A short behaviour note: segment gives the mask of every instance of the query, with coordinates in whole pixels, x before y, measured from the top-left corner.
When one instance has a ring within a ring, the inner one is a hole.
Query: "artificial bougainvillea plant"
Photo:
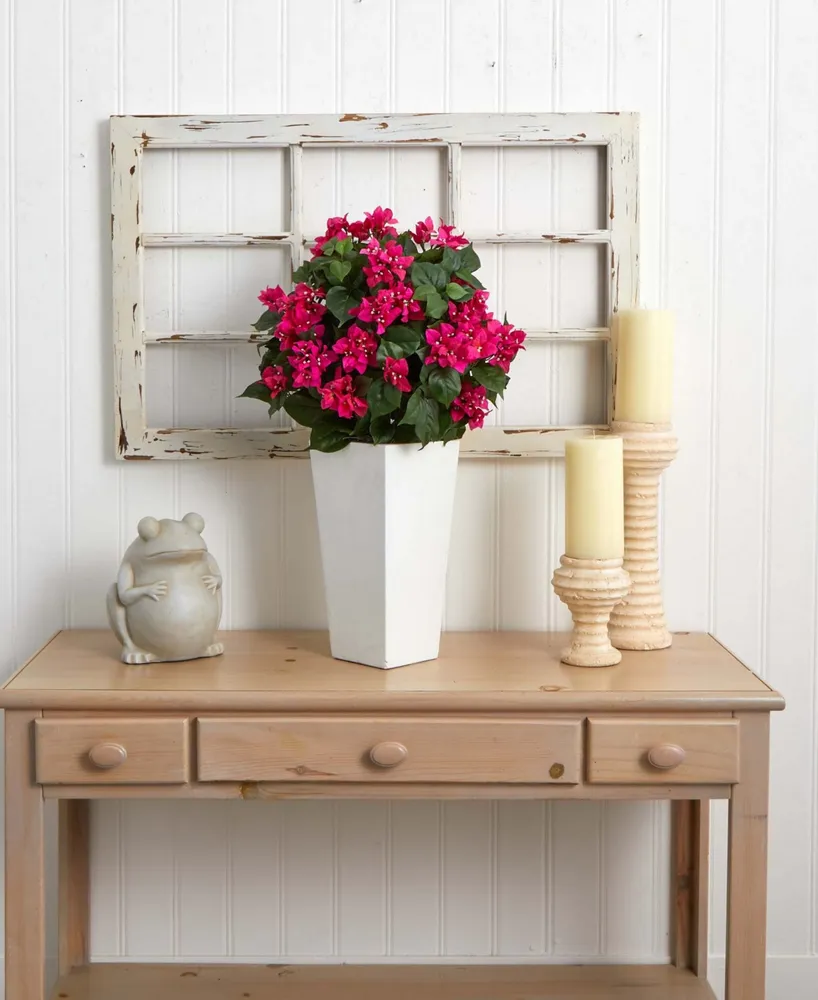
[[[261,347],[260,380],[249,385],[242,395],[266,402],[271,415],[282,408],[298,423],[311,428],[310,447],[323,452],[338,451],[351,442],[379,444],[459,440],[467,428],[481,427],[490,406],[506,389],[510,364],[524,344],[525,334],[506,322],[499,322],[487,308],[488,293],[475,275],[481,263],[471,243],[442,222],[436,228],[430,217],[401,234],[391,209],[378,207],[362,220],[350,222],[346,216],[328,219],[326,233],[315,241],[311,258],[294,273],[294,289],[287,294],[279,287],[265,289],[258,298],[266,307],[254,329],[272,334]]]

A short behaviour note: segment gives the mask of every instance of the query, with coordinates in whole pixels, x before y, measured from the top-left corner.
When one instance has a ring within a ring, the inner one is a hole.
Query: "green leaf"
[[[336,286],[329,289],[326,298],[326,304],[329,311],[335,318],[342,325],[349,320],[349,310],[359,304],[358,300],[350,295],[346,288],[342,286]]]
[[[332,278],[340,284],[343,282],[351,270],[352,265],[349,261],[334,260],[330,263],[329,272]]]
[[[253,327],[258,332],[262,332],[271,329],[277,324],[279,314],[275,313],[270,310],[266,310],[261,315]]]
[[[405,356],[402,348],[398,345],[382,339],[376,351],[376,360],[382,364],[387,357],[395,359],[400,359]]]
[[[271,399],[268,409],[268,415],[272,416],[282,408],[285,398],[283,394],[279,394],[279,395]]]
[[[326,257],[327,256],[332,256],[335,250],[337,243],[337,238],[333,237],[325,242],[322,247],[322,255]]]
[[[399,408],[402,394],[398,388],[382,380],[374,380],[367,393],[367,399],[372,418],[391,413]]]
[[[406,412],[400,422],[402,426],[410,423],[414,427],[417,438],[424,445],[435,439],[439,434],[439,411],[437,402],[425,396],[420,388],[413,393],[408,402]]]
[[[429,296],[437,293],[433,285],[427,284],[416,287],[414,294],[414,299],[421,301],[425,300]]]
[[[402,246],[405,254],[415,256],[417,253],[417,247],[412,237],[411,232],[408,230],[399,235],[397,242]]]
[[[428,284],[432,285],[435,288],[441,290],[445,287],[448,280],[448,274],[444,267],[438,264],[423,262],[415,262],[410,269],[410,275],[412,283],[415,287]]]
[[[480,363],[471,370],[471,377],[482,386],[499,394],[502,394],[510,378],[498,367],[484,363]]]
[[[474,288],[479,289],[483,289],[484,287],[480,280],[467,270],[463,269],[456,271],[455,276],[466,282]]]
[[[249,384],[237,398],[248,398],[260,400],[269,404],[271,400],[269,387],[261,381]]]
[[[395,325],[387,328],[383,336],[383,340],[400,348],[404,352],[396,357],[402,357],[410,355],[416,351],[420,346],[422,341],[422,334],[406,326],[400,325]]]
[[[371,421],[371,413],[367,412],[363,416],[359,418],[355,424],[352,432],[352,436],[357,439],[364,438],[368,435]]]
[[[422,252],[416,256],[416,262],[431,262],[438,263],[442,261],[443,253],[443,248],[439,247],[434,247]]]
[[[441,438],[442,442],[449,442],[463,437],[468,425],[466,420],[463,420],[456,423],[452,422],[442,433]]]
[[[352,237],[349,236],[337,241],[335,253],[342,257],[346,255],[350,250],[352,246]]]
[[[436,365],[431,366],[423,366],[429,369],[428,381],[428,391],[432,397],[443,406],[448,408],[461,391],[461,375],[455,370],[451,368],[441,368]]]
[[[418,439],[413,425],[409,424],[396,427],[393,439],[393,443],[397,444],[418,443]]]
[[[370,433],[374,444],[383,444],[390,443],[395,436],[396,430],[391,418],[387,415],[383,415],[378,417],[373,417],[370,426]]]
[[[333,422],[322,422],[313,427],[310,439],[310,449],[322,452],[334,452],[343,449],[350,441],[351,429]]]
[[[452,248],[446,247],[444,249],[441,264],[450,273],[455,272],[463,267],[463,256],[461,252],[453,250]]]
[[[462,269],[469,272],[473,272],[479,269],[481,265],[480,259],[474,249],[473,244],[469,244],[458,252],[462,259]]]
[[[437,292],[433,292],[426,300],[425,307],[425,312],[428,318],[439,319],[447,312],[448,304],[446,300]]]
[[[319,421],[324,420],[326,411],[321,409],[320,401],[312,396],[304,394],[299,391],[289,396],[284,403],[284,410],[298,423],[307,427],[315,427]]]
[[[452,282],[447,285],[445,290],[449,299],[455,301],[461,301],[469,297],[469,291],[462,285]]]

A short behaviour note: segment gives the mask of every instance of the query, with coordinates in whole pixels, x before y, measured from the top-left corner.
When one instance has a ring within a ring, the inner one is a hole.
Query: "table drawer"
[[[577,783],[580,775],[581,720],[493,720],[377,718],[342,719],[324,718],[247,717],[198,719],[198,779],[204,781],[428,782]]]
[[[646,721],[638,718],[599,719],[589,718],[588,725],[587,780],[592,783],[665,784],[691,783],[696,784],[733,783],[739,780],[738,723],[736,719]]]
[[[35,743],[36,781],[42,784],[173,784],[186,782],[189,776],[188,751],[188,720],[183,718],[158,719],[100,718],[82,720],[59,718],[35,720]]]

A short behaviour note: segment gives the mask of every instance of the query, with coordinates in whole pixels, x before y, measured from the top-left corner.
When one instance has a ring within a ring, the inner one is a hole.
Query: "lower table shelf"
[[[52,995],[53,1000],[267,1000],[481,1000],[687,1000],[713,1000],[714,995],[707,983],[688,971],[669,966],[414,966],[176,965],[91,964],[61,977]]]

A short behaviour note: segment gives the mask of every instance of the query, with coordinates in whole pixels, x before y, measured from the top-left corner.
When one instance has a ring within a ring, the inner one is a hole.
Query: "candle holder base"
[[[660,476],[677,455],[678,441],[669,424],[646,424],[614,421],[610,430],[623,439],[625,543],[624,567],[633,582],[630,592],[611,614],[609,633],[612,644],[618,649],[647,650],[667,648],[673,641],[666,625],[662,597],[658,545],[658,504]]]
[[[621,653],[611,644],[608,634],[608,624],[612,610],[628,593],[630,586],[629,574],[623,569],[623,559],[579,559],[563,555],[560,560],[561,565],[554,573],[552,584],[560,600],[568,606],[574,619],[570,646],[562,653],[561,661],[573,666],[598,667],[615,665],[621,661]]]

